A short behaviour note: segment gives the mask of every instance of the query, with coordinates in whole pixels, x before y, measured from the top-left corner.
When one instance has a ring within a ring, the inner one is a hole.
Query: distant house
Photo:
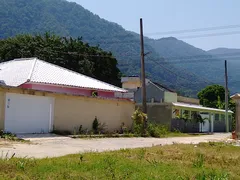
[[[1,82],[0,95],[0,129],[16,133],[47,133],[53,130],[65,130],[73,132],[81,127],[91,129],[93,121],[96,115],[101,123],[106,123],[108,130],[114,130],[119,128],[123,122],[127,126],[131,126],[131,116],[134,110],[134,103],[126,98],[122,98],[127,91],[126,90],[92,78],[35,58],[22,59],[16,59],[8,62],[0,63],[0,78]]]
[[[200,105],[198,99],[180,96],[174,91],[170,89],[165,86],[147,79],[146,80],[146,95],[148,110],[147,112],[149,120],[153,122],[168,125],[172,130],[177,129],[181,131],[194,132],[222,132],[226,131],[225,116],[225,111],[218,109],[204,107]],[[141,107],[142,100],[141,96],[142,92],[141,82],[139,77],[135,76],[131,77],[122,77],[122,87],[132,92],[132,97],[136,103],[137,107]],[[204,119],[205,119],[204,123],[200,123],[190,122],[190,120],[187,124],[182,120],[178,119],[178,117],[182,118],[184,114],[190,119],[196,113],[200,115]],[[231,117],[233,112],[229,110],[229,119],[231,125]]]

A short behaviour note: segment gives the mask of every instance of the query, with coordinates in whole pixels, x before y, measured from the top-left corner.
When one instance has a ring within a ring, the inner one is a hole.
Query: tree
[[[113,56],[111,52],[106,52],[98,47],[89,46],[88,44],[83,42],[81,38],[61,37],[48,32],[43,35],[19,35],[15,37],[0,40],[0,62],[11,60],[17,58],[23,58],[36,57],[40,59],[63,67],[86,75],[114,85],[120,86],[120,71],[117,66],[117,60]]]
[[[222,109],[225,109],[225,89],[223,86],[217,85],[210,85],[212,86],[208,86],[202,90],[198,93],[198,97],[200,101],[200,104],[207,107]],[[230,93],[228,93],[228,97],[229,101],[228,107],[232,112],[233,110],[233,117],[232,128],[235,129],[235,108],[235,104],[231,98],[230,100]]]
[[[216,108],[220,108],[218,107],[219,101],[224,103],[225,97],[225,88],[223,86],[219,85],[210,85],[203,89],[198,93],[198,97],[200,101],[200,104],[207,107]]]

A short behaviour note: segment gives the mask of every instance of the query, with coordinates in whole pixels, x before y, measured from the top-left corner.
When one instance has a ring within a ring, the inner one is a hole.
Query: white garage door
[[[6,94],[5,113],[5,131],[11,132],[14,133],[48,133],[51,129],[52,126],[53,100],[52,98],[39,96],[27,95],[8,93]]]

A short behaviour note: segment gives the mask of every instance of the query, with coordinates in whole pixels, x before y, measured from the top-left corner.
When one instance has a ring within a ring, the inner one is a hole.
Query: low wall
[[[184,120],[180,119],[172,119],[171,122],[171,131],[177,131],[175,130],[185,133],[199,133],[200,131],[199,127],[199,123],[193,122],[187,122],[187,124]]]
[[[92,128],[92,123],[96,115],[100,123],[106,123],[107,127],[107,130],[112,131],[117,129],[119,130],[122,123],[124,123],[129,129],[132,125],[131,117],[135,109],[135,105],[132,101],[128,100],[98,98],[78,96],[47,92],[20,88],[4,87],[0,87],[0,130],[4,129],[5,95],[7,92],[12,93],[33,95],[40,96],[44,96],[53,97],[55,102],[54,105],[54,116],[53,123],[56,130],[65,130],[73,132],[77,127],[77,130],[81,124],[85,130],[87,127],[90,131]]]
[[[148,103],[147,106],[147,113],[149,122],[151,122],[168,126],[170,129],[172,117],[172,105],[168,104],[158,103]],[[138,106],[141,110],[142,106],[142,105],[139,104],[135,107],[138,108]]]
[[[72,131],[79,128],[81,124],[84,130],[85,129],[91,130],[93,121],[96,115],[100,123],[105,123],[107,126],[107,130],[110,131],[119,130],[122,123],[124,123],[127,127],[131,128],[132,122],[131,117],[135,109],[135,106],[133,102],[127,101],[115,100],[99,99],[83,97],[73,97],[66,96],[64,97],[55,97],[55,103],[54,128],[57,130],[65,130]]]
[[[4,123],[5,109],[5,93],[4,92],[0,92],[0,130],[3,130],[4,128]]]

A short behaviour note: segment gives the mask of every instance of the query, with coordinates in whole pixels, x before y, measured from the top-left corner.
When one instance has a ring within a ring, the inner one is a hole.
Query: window
[[[97,97],[98,96],[98,92],[96,91],[92,91],[92,95],[93,97]]]
[[[173,113],[174,115],[174,119],[175,117],[179,118],[180,116],[180,110],[178,109],[174,109]]]
[[[183,110],[183,118],[185,119],[189,119],[190,117],[189,116],[190,112],[187,110]]]

